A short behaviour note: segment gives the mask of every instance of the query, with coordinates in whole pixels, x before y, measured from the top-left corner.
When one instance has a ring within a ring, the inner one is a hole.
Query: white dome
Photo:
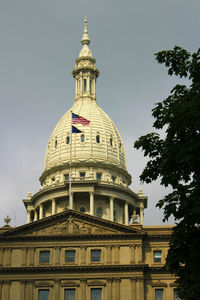
[[[60,119],[51,136],[47,147],[45,159],[45,171],[50,169],[53,167],[69,163],[70,159],[70,145],[71,119],[71,111],[91,121],[88,127],[80,124],[74,125],[83,132],[77,134],[73,133],[72,136],[72,162],[95,162],[93,163],[102,162],[111,165],[117,166],[126,170],[125,154],[122,140],[118,131],[112,120],[108,116],[96,103],[96,101],[91,101],[91,99],[86,99],[83,101],[76,101],[70,110],[64,114],[64,116]]]

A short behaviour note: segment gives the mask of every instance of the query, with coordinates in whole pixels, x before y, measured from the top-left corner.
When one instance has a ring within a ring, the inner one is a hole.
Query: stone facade
[[[93,300],[91,297],[92,289],[99,289],[101,293],[101,300],[140,300],[155,299],[156,290],[163,290],[163,300],[174,300],[174,291],[176,287],[175,278],[164,269],[165,259],[167,254],[169,237],[172,231],[173,226],[142,226],[138,224],[126,225],[120,224],[68,209],[67,211],[15,228],[7,227],[1,228],[0,241],[0,295],[2,300],[38,300],[40,291],[49,291],[49,300],[65,300],[66,290],[75,291],[75,300]],[[93,251],[97,256],[93,260]],[[46,258],[40,255],[47,254]],[[71,256],[67,257],[68,252]]]

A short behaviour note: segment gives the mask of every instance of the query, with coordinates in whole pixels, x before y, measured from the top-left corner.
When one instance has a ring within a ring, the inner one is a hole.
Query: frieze
[[[97,234],[114,233],[115,231],[108,230],[105,228],[95,226],[83,221],[83,222],[78,221],[73,219],[70,215],[66,222],[58,223],[52,226],[30,233],[26,234],[29,235],[51,235],[70,234]]]

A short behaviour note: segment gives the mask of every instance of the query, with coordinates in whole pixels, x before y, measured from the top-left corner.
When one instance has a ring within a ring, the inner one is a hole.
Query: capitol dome
[[[71,111],[76,114],[77,114],[91,121],[89,126],[84,126],[78,123],[75,127],[82,131],[80,134],[72,134],[72,162],[89,162],[111,164],[109,165],[117,166],[123,169],[126,169],[124,147],[119,133],[115,125],[105,112],[97,105],[96,101],[91,101],[90,98],[83,101],[76,101],[75,103],[69,111],[65,113],[58,123],[51,136],[47,147],[45,159],[45,170],[48,170],[55,166],[65,164],[70,162],[70,143],[71,121]]]
[[[87,30],[87,21],[85,18],[85,24],[83,37],[81,41],[82,48],[76,61],[72,74],[75,80],[75,100],[73,105],[62,117],[53,131],[48,143],[45,156],[45,168],[40,178],[41,186],[40,190],[34,195],[29,194],[27,199],[23,199],[27,212],[27,222],[29,222],[50,216],[68,209],[72,209],[112,221],[128,225],[131,220],[136,220],[138,214],[140,217],[140,222],[143,223],[143,211],[147,204],[147,199],[141,192],[137,193],[133,192],[129,187],[131,183],[131,175],[127,173],[125,154],[123,143],[119,133],[113,122],[103,110],[97,105],[96,96],[96,80],[99,75],[99,71],[96,67],[96,62],[89,47],[90,41]],[[72,133],[72,112],[79,118],[85,118],[87,124],[78,123],[74,125],[76,133]]]

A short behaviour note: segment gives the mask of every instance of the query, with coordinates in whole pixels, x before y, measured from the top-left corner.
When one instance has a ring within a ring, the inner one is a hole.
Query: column
[[[33,281],[31,280],[27,280],[26,289],[26,291],[25,296],[26,294],[25,300],[33,300]]]
[[[24,248],[20,251],[22,251],[22,266],[26,266],[27,264],[27,248]]]
[[[2,299],[2,290],[3,280],[0,280],[0,299]]]
[[[144,211],[144,207],[143,203],[140,203],[140,221],[141,225],[143,225],[143,221]]]
[[[80,279],[81,287],[81,300],[86,300],[86,279]]]
[[[111,263],[111,246],[107,245],[106,247],[107,257],[107,262],[108,264]]]
[[[118,279],[114,279],[114,283],[113,288],[114,288],[113,293],[113,297],[114,295],[113,299],[116,300],[120,300],[120,279],[116,278]]]
[[[119,245],[115,245],[115,263],[119,263],[119,249],[120,249]]]
[[[27,223],[30,223],[31,221],[31,211],[27,210]]]
[[[52,298],[56,300],[59,299],[60,295],[59,296],[60,292],[60,280],[55,279],[54,282],[53,297]]]
[[[131,288],[131,292],[132,298],[129,300],[137,300],[136,289],[136,279],[134,278],[130,278]]]
[[[82,246],[81,249],[81,264],[86,264],[86,246]]]
[[[10,266],[11,264],[11,253],[12,249],[10,248],[8,248],[6,252],[6,266]]]
[[[29,248],[29,264],[30,266],[34,266],[34,250],[36,249],[32,248]]]
[[[138,278],[136,284],[136,294],[137,292],[136,297],[137,295],[136,299],[139,300],[144,300],[144,283],[143,278]]]
[[[3,280],[4,291],[2,299],[5,300],[9,300],[10,296],[9,298],[10,290],[10,281],[9,280],[5,280],[4,282]]]
[[[125,202],[124,211],[125,209],[125,225],[128,225],[129,220],[128,219],[128,202]]]
[[[142,249],[142,245],[138,245],[137,248],[138,262],[138,263],[142,263],[143,261]]]
[[[4,248],[1,248],[0,251],[0,266],[4,265],[3,264],[3,258],[4,252]],[[0,299],[1,299],[1,298],[0,297]]]
[[[92,192],[90,192],[90,215],[94,215],[94,193]]]
[[[21,280],[20,282],[21,286],[20,298],[21,300],[25,300],[25,287],[26,281],[25,280]]]
[[[54,250],[54,254],[55,256],[54,261],[55,265],[59,265],[60,263],[60,247],[55,247]]]
[[[39,219],[42,219],[43,217],[43,204],[40,204],[39,209]]]
[[[135,246],[133,245],[129,245],[130,249],[130,263],[133,264],[135,263]]]
[[[106,286],[107,291],[107,295],[106,299],[108,300],[112,300],[112,278],[106,278],[107,284],[107,288]]]
[[[37,221],[38,220],[38,216],[37,209],[35,207],[34,216],[34,221]]]
[[[52,202],[52,215],[56,214],[56,201],[53,197]]]
[[[114,219],[114,206],[113,199],[114,201],[113,197],[110,197],[110,221],[113,221]]]

